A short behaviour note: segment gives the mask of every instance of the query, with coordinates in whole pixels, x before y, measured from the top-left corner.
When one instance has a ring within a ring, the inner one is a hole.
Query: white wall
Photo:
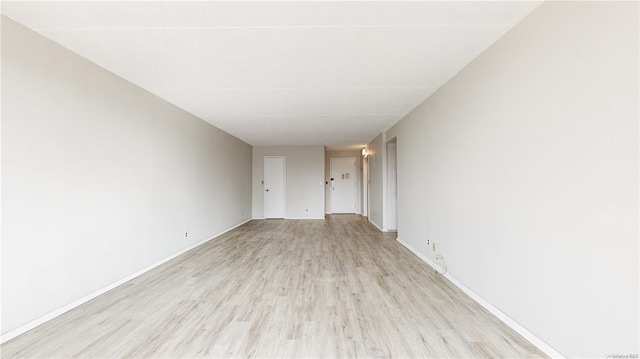
[[[264,218],[264,187],[262,183],[264,172],[264,156],[286,156],[286,218],[314,218],[319,219],[324,218],[324,146],[296,146],[270,147],[253,147],[253,208],[252,212],[253,218]]]
[[[397,136],[399,197],[399,237],[426,257],[434,258],[425,241],[430,238],[447,260],[449,274],[563,354],[572,357],[602,357],[608,354],[638,352],[638,15],[637,2],[546,2],[384,135],[389,139]],[[379,183],[370,190],[381,192]]]
[[[356,158],[356,213],[362,213],[362,158],[361,151],[325,151],[325,212],[330,214],[331,209],[330,164],[330,158]]]
[[[75,301],[198,242],[205,240],[249,218],[251,207],[251,146],[229,135],[10,20],[3,17],[2,22],[2,264],[2,332],[6,333]]]

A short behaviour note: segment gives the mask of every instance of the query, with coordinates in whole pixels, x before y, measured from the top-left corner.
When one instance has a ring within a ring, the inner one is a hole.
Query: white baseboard
[[[380,226],[377,225],[379,224],[374,223],[376,222],[370,221],[372,220],[368,218],[369,223],[370,223],[379,230],[379,231],[384,232]]]
[[[515,331],[551,358],[565,358],[565,356],[560,353],[541,339],[497,308],[448,273],[445,273],[443,276],[482,306],[512,329]],[[430,266],[435,268],[434,263],[428,258],[410,245],[399,238],[396,240],[421,259]]]
[[[369,222],[370,223],[375,226],[378,230],[384,233],[397,233],[397,230],[395,229],[382,229],[379,225],[372,221],[371,220],[371,219],[366,216],[364,216]]]
[[[38,326],[63,314],[107,292],[112,289],[133,279],[175,258],[180,255],[185,253],[238,227],[239,227],[253,219],[250,218],[209,238],[194,244],[156,262],[126,277],[112,283],[98,290],[79,299],[32,321],[21,326],[4,334],[0,338],[0,343],[4,343]]]

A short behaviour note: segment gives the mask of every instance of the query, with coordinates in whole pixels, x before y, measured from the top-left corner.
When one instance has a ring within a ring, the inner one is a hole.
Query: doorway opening
[[[387,220],[387,231],[392,232],[397,232],[397,187],[397,141],[395,137],[386,143],[387,165],[387,207],[387,214],[386,212]]]
[[[369,208],[369,165],[368,156],[363,157],[362,169],[363,173],[362,180],[362,215],[368,218]]]

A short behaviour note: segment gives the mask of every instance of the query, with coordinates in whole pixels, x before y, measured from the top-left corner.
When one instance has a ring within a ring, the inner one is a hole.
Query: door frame
[[[398,166],[397,159],[397,137],[395,137],[385,143],[386,161],[385,169],[386,173],[386,180],[385,219],[384,221],[385,231],[392,232],[397,232],[398,224],[398,200],[397,191],[398,187],[397,182],[397,170]],[[390,221],[392,217],[394,221]]]
[[[267,219],[266,214],[266,199],[264,183],[266,165],[266,158],[283,158],[283,215],[282,219],[286,218],[286,156],[279,156],[265,155],[263,161],[263,179],[262,183],[263,193],[263,218]]]
[[[358,193],[357,189],[358,185],[357,166],[357,157],[330,157],[329,179],[332,189],[329,196],[330,200],[330,213],[334,213],[333,206],[334,203],[333,198],[333,184],[331,180],[332,171],[333,167],[333,160],[336,159],[340,160],[341,159],[349,159],[353,160],[353,170],[355,178],[354,179],[354,186],[353,190],[354,200],[354,214],[357,213],[358,205]]]
[[[361,213],[363,216],[368,218],[369,208],[369,185],[368,181],[369,177],[369,167],[368,169],[369,164],[368,157],[363,157],[362,162],[362,204]]]

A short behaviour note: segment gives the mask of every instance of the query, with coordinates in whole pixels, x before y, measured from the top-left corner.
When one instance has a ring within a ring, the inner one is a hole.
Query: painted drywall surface
[[[303,146],[265,147],[255,146],[253,150],[253,207],[252,212],[253,218],[264,218],[264,187],[262,183],[264,172],[264,156],[286,156],[286,199],[285,204],[286,218],[324,218],[324,146]]]
[[[2,18],[2,208],[2,332],[6,333],[131,274],[180,250],[210,237],[249,218],[251,207],[251,146],[225,133],[6,18]]]
[[[375,225],[380,229],[384,229],[383,214],[383,199],[386,192],[383,187],[383,175],[385,174],[383,170],[384,162],[384,156],[386,155],[384,139],[384,134],[381,134],[373,140],[366,147],[369,154],[369,175],[370,179],[369,186],[370,186],[369,199],[370,212],[368,217],[369,221]]]
[[[386,133],[387,138],[397,137],[398,155],[399,237],[430,259],[434,253],[426,245],[427,238],[436,242],[436,250],[445,256],[450,274],[559,351],[570,357],[597,357],[617,353],[638,353],[638,3],[546,2],[432,96]],[[372,191],[381,191],[380,186],[372,186]]]
[[[325,151],[325,210],[327,213],[331,213],[331,202],[330,171],[330,158],[356,158],[356,189],[357,193],[356,200],[356,213],[362,213],[362,158],[361,151]]]

